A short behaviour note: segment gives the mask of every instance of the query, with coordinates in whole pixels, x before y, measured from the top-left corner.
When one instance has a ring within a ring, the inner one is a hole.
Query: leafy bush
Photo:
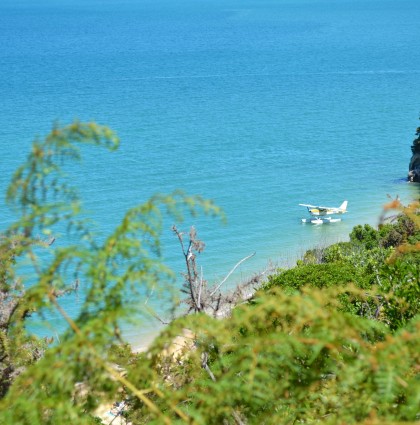
[[[178,319],[167,327],[146,353],[132,354],[128,345],[120,345],[119,323],[135,311],[140,288],[171,282],[171,273],[161,262],[159,255],[159,233],[165,211],[179,220],[184,211],[218,213],[218,209],[209,201],[176,192],[168,196],[156,195],[147,202],[128,211],[113,233],[102,243],[97,242],[80,216],[81,205],[76,190],[62,176],[61,161],[79,159],[78,143],[88,143],[114,149],[118,143],[111,130],[92,123],[75,123],[61,129],[56,127],[43,142],[36,142],[26,164],[18,169],[8,193],[9,203],[16,208],[18,219],[0,240],[0,281],[2,297],[0,344],[2,398],[0,402],[0,423],[7,425],[82,424],[100,423],[94,412],[104,399],[127,400],[126,419],[134,424],[289,424],[293,423],[362,424],[412,423],[419,420],[420,387],[419,370],[420,357],[419,276],[418,247],[409,244],[418,238],[418,222],[413,211],[393,225],[386,225],[377,230],[368,225],[355,227],[348,242],[311,252],[297,267],[271,276],[266,286],[251,301],[235,308],[230,319],[217,320],[201,313]],[[69,329],[56,345],[50,347],[30,334],[25,327],[26,316],[36,309],[57,309],[69,323]],[[74,289],[67,281],[69,270],[75,271],[86,286],[86,296],[80,316],[71,321],[57,301],[58,296]],[[68,227],[78,244],[53,250],[51,244],[33,235],[52,236],[57,225]],[[17,266],[21,260],[30,258],[37,281],[28,291],[21,286]],[[52,250],[47,262],[39,263],[38,252],[43,249]],[[402,242],[391,257],[392,246]],[[125,374],[114,364],[124,366]]]
[[[134,401],[131,413],[132,423],[184,423],[183,414],[193,423],[211,424],[230,423],[265,423],[278,424],[301,423],[390,423],[394,421],[414,421],[418,412],[420,382],[416,371],[420,350],[420,342],[417,336],[420,329],[420,321],[413,321],[410,327],[393,336],[387,335],[387,328],[378,323],[340,312],[338,299],[343,292],[362,298],[365,293],[351,287],[337,288],[303,289],[301,293],[288,294],[274,287],[275,294],[260,293],[251,306],[245,305],[236,309],[230,320],[217,321],[202,315],[195,315],[174,323],[165,331],[165,338],[158,340],[151,349],[147,358],[130,369],[129,378],[141,388],[150,388],[154,402],[163,416],[152,413],[144,403]],[[184,353],[178,360],[172,359],[171,367],[161,374],[162,356],[168,340],[180,334],[187,327],[196,337],[195,349]],[[207,359],[207,365],[213,379],[203,366],[203,359]]]
[[[350,234],[350,241],[354,243],[358,243],[364,246],[365,249],[373,249],[379,245],[380,235],[378,231],[368,224],[363,225],[359,225],[355,226]]]
[[[110,366],[116,353],[106,349],[114,343],[120,341],[120,322],[139,310],[141,291],[159,285],[170,292],[174,274],[163,265],[160,256],[160,233],[165,214],[180,221],[185,213],[195,214],[200,211],[215,215],[220,211],[211,201],[196,196],[190,197],[179,191],[166,195],[154,195],[144,203],[130,209],[112,233],[102,241],[96,241],[82,213],[82,204],[77,191],[64,171],[72,162],[81,159],[80,146],[88,144],[115,150],[118,146],[118,138],[109,128],[95,124],[76,122],[62,128],[56,127],[42,140],[35,141],[26,161],[15,173],[7,193],[8,204],[14,209],[17,219],[4,233],[0,241],[0,292],[2,304],[0,312],[0,388],[4,397],[0,404],[0,423],[23,423],[39,424],[84,423],[106,394],[113,394],[125,379]],[[40,341],[25,328],[26,317],[33,311],[44,312],[48,309],[58,311],[68,323],[69,329],[60,339],[60,343],[48,349],[39,361],[37,351]],[[58,297],[76,290],[79,282],[83,282],[83,293],[80,315],[71,320],[58,302]],[[53,248],[54,235],[67,229],[71,245]],[[20,274],[22,262],[31,269],[24,273],[33,276],[33,281],[25,289],[21,282],[26,282]],[[83,387],[82,395],[77,394],[77,387]]]
[[[370,288],[369,280],[361,271],[361,269],[347,262],[339,262],[319,264],[310,264],[304,265],[284,271],[276,275],[270,276],[268,282],[263,289],[267,289],[278,286],[286,290],[291,289],[298,289],[307,285],[314,287],[320,288],[343,285],[352,283],[361,288]]]
[[[388,265],[382,269],[380,281],[381,281],[380,292],[383,296],[382,308],[383,310],[383,316],[390,328],[394,330],[406,325],[412,319],[420,314],[420,263],[409,262],[404,259],[399,259],[394,263]]]

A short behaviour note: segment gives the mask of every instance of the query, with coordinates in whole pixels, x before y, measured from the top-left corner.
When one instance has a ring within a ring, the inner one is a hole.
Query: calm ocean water
[[[269,259],[281,266],[290,265],[309,247],[345,240],[355,223],[376,223],[388,193],[408,201],[418,195],[419,187],[405,183],[411,146],[420,110],[420,67],[416,56],[420,51],[419,0],[194,0],[56,1],[3,0],[0,6],[0,142],[2,146],[0,188],[3,193],[14,169],[22,162],[34,137],[46,134],[55,120],[65,124],[74,119],[93,120],[110,126],[119,134],[122,144],[118,153],[90,152],[74,177],[101,233],[106,235],[118,222],[127,208],[143,201],[156,192],[169,192],[177,188],[212,199],[225,210],[228,221],[225,226],[215,219],[187,219],[181,228],[195,224],[207,247],[200,260],[208,280],[217,282],[241,259],[255,251],[256,255],[236,271],[231,284],[264,267]],[[344,221],[330,226],[302,225],[299,220],[307,214],[298,203],[340,204],[345,199],[349,200],[349,212]],[[168,226],[162,235],[166,262],[179,273],[183,266],[178,245]],[[129,339],[136,341],[156,325],[146,324],[141,331],[126,328]],[[11,218],[5,208],[1,207],[0,225],[5,226]],[[77,310],[77,301],[62,301],[70,314]],[[160,312],[166,307],[155,303]]]

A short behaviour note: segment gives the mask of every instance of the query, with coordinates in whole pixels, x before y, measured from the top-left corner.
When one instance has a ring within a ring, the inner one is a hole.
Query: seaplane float
[[[328,207],[316,205],[304,204],[300,204],[298,205],[306,207],[311,217],[306,219],[301,219],[302,223],[321,224],[327,224],[341,221],[341,218],[333,217],[334,215],[338,215],[346,213],[347,209],[348,201],[344,201],[339,207]]]

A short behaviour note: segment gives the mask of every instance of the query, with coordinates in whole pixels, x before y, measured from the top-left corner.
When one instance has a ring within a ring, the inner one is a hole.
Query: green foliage
[[[343,295],[339,298],[342,303],[341,308],[345,311],[383,322],[393,331],[405,325],[420,312],[419,300],[420,282],[419,278],[420,258],[417,248],[409,249],[410,243],[416,243],[420,235],[416,216],[410,213],[398,216],[394,223],[380,226],[378,230],[369,225],[356,226],[350,234],[350,242],[342,242],[325,248],[308,251],[296,268],[280,272],[270,277],[265,289],[279,287],[288,292],[299,289],[306,285],[320,288],[353,283],[360,289],[371,289],[371,296],[367,299],[349,298]],[[390,261],[396,246],[407,247],[395,261]]]
[[[412,322],[411,327],[393,336],[386,336],[386,328],[377,323],[340,312],[338,299],[344,291],[358,297],[365,296],[359,290],[348,288],[302,289],[302,293],[287,294],[277,289],[274,295],[261,293],[251,306],[238,307],[230,320],[217,321],[202,315],[194,315],[173,324],[154,345],[147,356],[129,370],[129,376],[139,387],[151,389],[153,400],[165,414],[168,423],[184,423],[172,408],[175,403],[194,423],[212,424],[229,423],[263,423],[278,424],[301,423],[360,423],[376,417],[378,423],[397,421],[415,421],[420,383],[415,369],[419,358],[419,321]],[[196,338],[195,349],[182,354],[177,360],[165,359],[164,351],[168,341],[180,334],[184,328],[189,328]],[[134,423],[163,423],[141,403],[134,402],[130,416]],[[214,376],[214,381],[202,366],[205,354],[208,359],[208,366]],[[162,364],[169,363],[162,374]]]
[[[395,223],[391,224],[390,223],[380,225],[378,230],[367,224],[363,226],[359,225],[355,226],[350,234],[350,241],[355,244],[360,244],[367,250],[368,250],[378,247],[385,247],[383,248],[396,247],[406,242],[415,243],[420,239],[420,233],[413,219],[407,215],[403,214],[398,216]]]
[[[384,295],[383,310],[382,315],[386,320],[391,329],[397,329],[407,324],[411,319],[420,314],[420,262],[410,262],[405,259],[398,259],[395,263],[387,264],[381,271],[381,282],[380,291]]]
[[[368,250],[378,246],[380,237],[379,232],[369,225],[365,224],[364,226],[360,225],[355,226],[350,234],[350,241],[354,243],[359,243],[363,245]]]
[[[360,288],[369,288],[369,282],[365,275],[361,272],[359,268],[347,262],[332,262],[334,263],[314,264],[310,264],[304,265],[284,271],[276,275],[270,276],[265,288],[266,289],[276,286],[282,287],[286,290],[294,289],[298,289],[306,285],[321,288],[340,285],[344,285],[353,283]]]
[[[109,361],[118,365],[118,366],[123,368],[127,366],[131,363],[134,362],[138,355],[137,354],[133,354],[131,345],[127,343],[117,343],[111,345],[108,350],[107,356]]]
[[[325,248],[323,255],[323,262],[330,263],[343,261],[347,259],[350,255],[354,253],[357,249],[354,245],[349,242],[340,242],[329,246]]]
[[[160,287],[172,292],[173,273],[163,265],[160,256],[160,234],[164,217],[169,216],[180,221],[185,213],[196,214],[201,211],[215,216],[221,211],[210,201],[178,191],[168,195],[158,194],[127,212],[118,226],[102,243],[94,239],[82,214],[81,200],[64,171],[69,162],[80,159],[79,144],[90,144],[102,146],[112,150],[118,146],[118,139],[108,128],[92,123],[75,123],[63,128],[56,127],[43,141],[36,141],[26,163],[14,174],[6,199],[15,210],[18,219],[6,231],[0,242],[0,260],[2,264],[0,278],[2,296],[9,307],[6,318],[2,322],[0,352],[3,373],[1,387],[6,395],[1,406],[4,415],[0,419],[6,423],[56,424],[61,423],[85,423],[104,394],[115,393],[119,381],[111,378],[114,373],[108,362],[113,359],[104,348],[120,340],[119,323],[138,311],[138,296],[148,288]],[[69,322],[69,330],[60,339],[60,344],[50,348],[36,364],[24,371],[21,366],[27,366],[36,360],[38,341],[25,329],[25,318],[33,311],[45,312],[46,309],[57,310]],[[59,305],[57,298],[77,288],[81,282],[83,286],[83,301],[79,316],[71,320]],[[31,268],[32,285],[24,291],[18,272],[22,263]],[[53,238],[65,229],[73,245],[51,246]],[[79,386],[83,386],[84,397],[78,397],[74,391]],[[15,384],[9,389],[9,384],[16,378]]]
[[[42,141],[35,141],[25,164],[19,167],[15,173],[7,192],[7,201],[20,216],[14,225],[9,229],[9,233],[14,232],[22,232],[25,237],[32,236],[36,230],[47,235],[51,234],[53,226],[59,222],[64,222],[70,227],[74,227],[80,231],[86,231],[81,220],[77,220],[81,205],[77,190],[73,187],[63,171],[63,167],[72,161],[81,160],[80,145],[91,144],[106,148],[110,150],[115,150],[119,144],[118,138],[109,128],[92,123],[85,123],[75,122],[63,128],[55,126],[49,135]]]
[[[26,163],[16,172],[8,192],[8,203],[16,209],[17,220],[0,238],[0,320],[1,424],[89,424],[100,423],[95,411],[102,402],[127,400],[125,415],[132,424],[290,424],[294,423],[349,424],[413,423],[419,420],[420,388],[419,370],[420,356],[420,264],[416,242],[420,239],[416,214],[411,210],[395,223],[382,226],[377,230],[368,225],[355,227],[348,242],[310,251],[295,269],[279,271],[251,301],[235,308],[231,318],[218,320],[200,313],[176,320],[167,327],[146,353],[134,354],[121,339],[119,324],[138,311],[138,301],[146,288],[171,288],[173,275],[160,259],[160,234],[164,217],[169,215],[179,222],[186,213],[220,214],[219,210],[210,201],[176,192],[169,195],[158,194],[127,212],[113,232],[102,241],[96,241],[81,213],[81,201],[64,172],[67,162],[80,159],[79,145],[87,143],[113,149],[119,144],[116,136],[105,127],[77,122],[63,128],[55,128],[44,141],[36,141]],[[30,312],[56,310],[68,321],[69,329],[56,344],[49,347],[26,331],[25,322]],[[75,289],[83,284],[83,302],[79,316],[71,320],[59,304],[58,297]],[[25,290],[19,266],[23,262],[31,268],[32,286]],[[73,244],[54,247],[53,240],[65,228]]]

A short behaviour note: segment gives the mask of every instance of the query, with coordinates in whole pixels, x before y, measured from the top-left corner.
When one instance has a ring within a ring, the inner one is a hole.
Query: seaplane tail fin
[[[340,206],[339,208],[340,212],[346,212],[348,203],[348,201],[344,201]]]

